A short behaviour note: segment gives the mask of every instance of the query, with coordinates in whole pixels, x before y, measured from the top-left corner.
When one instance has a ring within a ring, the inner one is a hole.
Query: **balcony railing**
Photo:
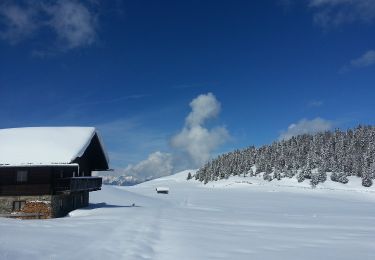
[[[64,178],[56,180],[56,182],[54,186],[54,191],[58,193],[74,192],[81,191],[91,191],[100,190],[102,185],[102,178],[98,177],[74,177],[70,178]]]
[[[0,185],[0,196],[23,196],[44,195],[51,194],[51,185],[49,184],[16,184],[12,185]]]

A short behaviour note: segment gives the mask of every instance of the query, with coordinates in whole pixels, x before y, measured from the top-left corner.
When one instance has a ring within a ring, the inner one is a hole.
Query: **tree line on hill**
[[[270,145],[265,145],[261,147],[257,148],[253,146],[240,150],[236,150],[219,156],[215,159],[208,162],[198,170],[194,177],[198,180],[205,183],[238,175],[245,176],[255,176],[261,173],[265,180],[270,181],[274,179],[289,178],[295,177],[300,183],[307,179],[313,187],[327,180],[327,173],[331,173],[330,177],[332,181],[343,183],[348,183],[348,176],[357,176],[362,178],[362,185],[368,187],[372,185],[372,180],[375,176],[375,126],[360,126],[353,129],[329,131],[313,134],[306,134],[294,136],[287,140],[276,141]]]

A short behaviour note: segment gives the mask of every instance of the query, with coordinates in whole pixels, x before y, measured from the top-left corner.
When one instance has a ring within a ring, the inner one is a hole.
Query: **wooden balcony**
[[[54,191],[57,193],[68,193],[82,191],[93,191],[100,190],[102,185],[102,178],[98,177],[74,177],[70,178],[64,178],[56,180],[55,184],[54,185]]]
[[[27,196],[42,195],[46,195],[51,194],[51,185],[49,184],[15,184],[13,185],[0,185],[0,196]]]

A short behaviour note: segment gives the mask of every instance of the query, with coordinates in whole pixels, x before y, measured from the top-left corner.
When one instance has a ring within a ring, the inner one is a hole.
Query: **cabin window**
[[[13,211],[19,211],[24,207],[25,203],[25,201],[14,201],[13,204]]]
[[[17,182],[27,182],[28,178],[28,171],[26,170],[18,170],[17,173]]]

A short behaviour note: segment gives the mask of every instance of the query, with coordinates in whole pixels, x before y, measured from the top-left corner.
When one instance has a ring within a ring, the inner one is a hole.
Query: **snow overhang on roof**
[[[72,164],[75,159],[82,156],[89,145],[95,134],[97,135],[107,163],[109,163],[108,157],[105,151],[99,135],[94,127],[27,127],[25,128],[20,128],[0,129],[0,167],[23,166],[28,166],[63,165]]]

